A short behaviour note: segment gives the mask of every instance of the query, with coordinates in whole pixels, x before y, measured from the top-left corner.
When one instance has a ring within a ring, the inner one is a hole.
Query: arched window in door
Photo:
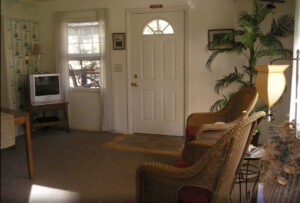
[[[146,24],[146,25],[143,30],[143,35],[147,35],[166,34],[174,34],[174,30],[170,23],[162,19],[155,19]]]

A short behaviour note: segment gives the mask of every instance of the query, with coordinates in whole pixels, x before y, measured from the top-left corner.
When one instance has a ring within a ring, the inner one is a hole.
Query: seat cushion
[[[199,127],[192,126],[188,126],[186,130],[186,133],[189,141],[193,140],[198,128]]]
[[[186,168],[192,166],[190,165],[193,165],[188,162],[184,160],[181,160],[177,161],[174,165],[175,167],[182,168]]]
[[[212,196],[213,196],[212,192],[206,189],[198,187],[192,186],[184,186],[186,187],[182,187],[179,192],[179,202],[182,203],[207,203],[211,202]]]

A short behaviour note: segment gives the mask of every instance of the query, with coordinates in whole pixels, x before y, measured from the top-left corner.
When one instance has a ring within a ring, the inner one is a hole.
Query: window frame
[[[79,61],[80,65],[80,69],[73,69],[76,70],[81,70],[86,68],[87,67],[83,66],[83,61],[99,61],[100,63],[102,53],[100,51],[100,40],[98,40],[98,42],[93,43],[93,36],[92,38],[91,36],[92,40],[91,44],[92,46],[96,44],[99,46],[99,53],[89,53],[79,54],[81,53],[71,54],[69,52],[69,44],[75,44],[79,45],[84,43],[79,43],[79,40],[80,36],[79,32],[77,33],[78,39],[78,43],[69,43],[69,28],[75,27],[76,28],[80,27],[81,28],[98,28],[99,30],[99,22],[96,20],[90,20],[82,21],[78,20],[80,21],[71,21],[67,22],[67,60],[69,65],[71,60],[72,61]],[[73,87],[70,83],[70,88],[74,89],[78,89],[91,91],[92,90],[99,91],[100,87],[85,87],[81,86],[77,87]],[[95,25],[75,26],[69,26],[69,24],[74,24],[89,23],[93,23],[96,22],[98,23]],[[96,71],[97,69],[100,73],[99,74],[99,79],[98,81],[101,85],[101,71],[100,67],[96,67]],[[80,52],[80,48],[78,48],[79,50]],[[69,74],[69,78],[71,77]],[[97,34],[100,35],[100,33]]]
[[[173,35],[175,34],[175,30],[171,23],[168,21],[162,18],[156,18],[154,19],[153,19],[149,21],[143,26],[142,33],[143,36],[162,35]],[[167,25],[161,30],[159,29],[155,30],[148,24],[150,24],[154,21],[158,22],[155,24],[158,25],[159,21],[163,21],[167,23]],[[164,31],[170,26],[173,32],[174,33],[164,33]],[[144,34],[145,30],[147,27],[154,33],[148,34]],[[157,32],[162,32],[160,33],[155,33]]]

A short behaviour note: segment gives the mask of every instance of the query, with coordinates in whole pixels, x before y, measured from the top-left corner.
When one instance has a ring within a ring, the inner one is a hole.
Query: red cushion
[[[188,162],[184,160],[180,160],[176,162],[174,166],[180,168],[186,168],[192,166],[190,165],[193,165]]]
[[[192,186],[184,186],[186,187],[181,188],[179,192],[179,201],[185,203],[207,203],[211,202],[212,196],[213,195],[212,192],[206,189],[198,187]]]
[[[189,141],[193,140],[195,134],[198,128],[199,127],[192,126],[188,126],[186,130],[187,136]]]

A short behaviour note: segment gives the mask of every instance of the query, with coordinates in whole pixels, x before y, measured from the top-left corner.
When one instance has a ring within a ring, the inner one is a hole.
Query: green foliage
[[[213,112],[217,111],[223,107],[228,101],[228,96],[227,98],[224,94],[223,97],[223,98],[218,100],[210,107],[210,111]]]
[[[234,54],[243,56],[247,61],[247,65],[241,66],[239,72],[236,67],[234,72],[224,76],[223,78],[216,81],[215,90],[220,95],[221,91],[229,87],[233,84],[237,84],[241,87],[250,85],[254,85],[254,79],[257,73],[254,67],[259,59],[263,57],[275,58],[282,57],[289,57],[292,55],[292,51],[285,48],[280,40],[289,36],[294,33],[294,17],[291,15],[283,15],[277,18],[274,18],[268,31],[264,33],[261,28],[261,25],[267,16],[274,13],[274,8],[268,8],[266,4],[260,0],[254,0],[252,9],[249,11],[242,11],[238,20],[239,29],[234,31],[235,40],[232,40],[232,35],[228,34],[223,36],[223,38],[215,40],[209,43],[208,46],[215,47],[226,44],[231,44],[233,48],[224,50],[214,50],[209,57],[206,63],[206,67],[211,71],[211,65],[218,55],[223,54]],[[216,111],[223,107],[227,103],[229,96],[223,96],[223,97],[214,103],[210,109],[212,111]],[[264,109],[263,105],[256,107],[259,109]]]
[[[217,80],[217,82],[215,86],[215,91],[219,94],[220,91],[225,88],[229,86],[233,83],[237,83],[242,85],[243,86],[247,86],[247,83],[243,81],[244,74],[238,72],[236,68],[235,67],[235,71],[232,73],[231,73],[223,78],[219,80]]]

